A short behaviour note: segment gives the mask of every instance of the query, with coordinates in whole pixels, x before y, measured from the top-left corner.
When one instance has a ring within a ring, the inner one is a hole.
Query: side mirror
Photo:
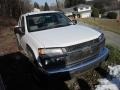
[[[77,24],[77,20],[73,20],[72,19],[73,25]]]
[[[24,32],[22,31],[22,27],[18,26],[15,26],[14,29],[15,34],[18,33],[16,34],[24,35]]]

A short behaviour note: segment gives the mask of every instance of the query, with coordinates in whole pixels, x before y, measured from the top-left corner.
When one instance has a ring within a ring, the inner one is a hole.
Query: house
[[[40,9],[36,8],[35,8],[31,11],[34,12],[40,12]]]
[[[66,8],[62,10],[65,14],[65,15],[69,17],[72,16],[76,17],[77,18],[86,18],[91,17],[91,11],[92,13],[91,6],[90,5],[81,4],[68,8]]]

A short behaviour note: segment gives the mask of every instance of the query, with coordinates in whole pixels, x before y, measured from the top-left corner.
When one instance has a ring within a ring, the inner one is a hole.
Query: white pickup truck
[[[67,72],[72,73],[79,72],[83,72],[92,68],[99,66],[99,64],[106,60],[107,57],[109,52],[107,48],[105,48],[105,41],[104,34],[92,28],[80,24],[76,24],[73,22],[68,18],[61,12],[57,11],[43,11],[39,12],[34,12],[23,14],[19,19],[18,25],[16,26],[14,30],[16,35],[19,47],[21,47],[27,55],[29,58],[29,60],[39,67],[42,71],[46,73],[51,75],[52,74],[63,73]]]

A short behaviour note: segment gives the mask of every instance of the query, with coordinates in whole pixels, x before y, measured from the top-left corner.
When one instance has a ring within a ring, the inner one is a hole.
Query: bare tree
[[[25,13],[31,10],[32,6],[31,1],[29,0],[0,0],[0,15],[3,16],[9,16],[7,17],[11,16],[15,18],[17,18],[21,15],[19,14]]]

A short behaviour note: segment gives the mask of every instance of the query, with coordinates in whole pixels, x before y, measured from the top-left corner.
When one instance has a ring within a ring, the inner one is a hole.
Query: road
[[[120,35],[113,32],[107,31],[103,31],[104,35],[105,33],[106,41],[107,44],[113,45],[120,48]]]

